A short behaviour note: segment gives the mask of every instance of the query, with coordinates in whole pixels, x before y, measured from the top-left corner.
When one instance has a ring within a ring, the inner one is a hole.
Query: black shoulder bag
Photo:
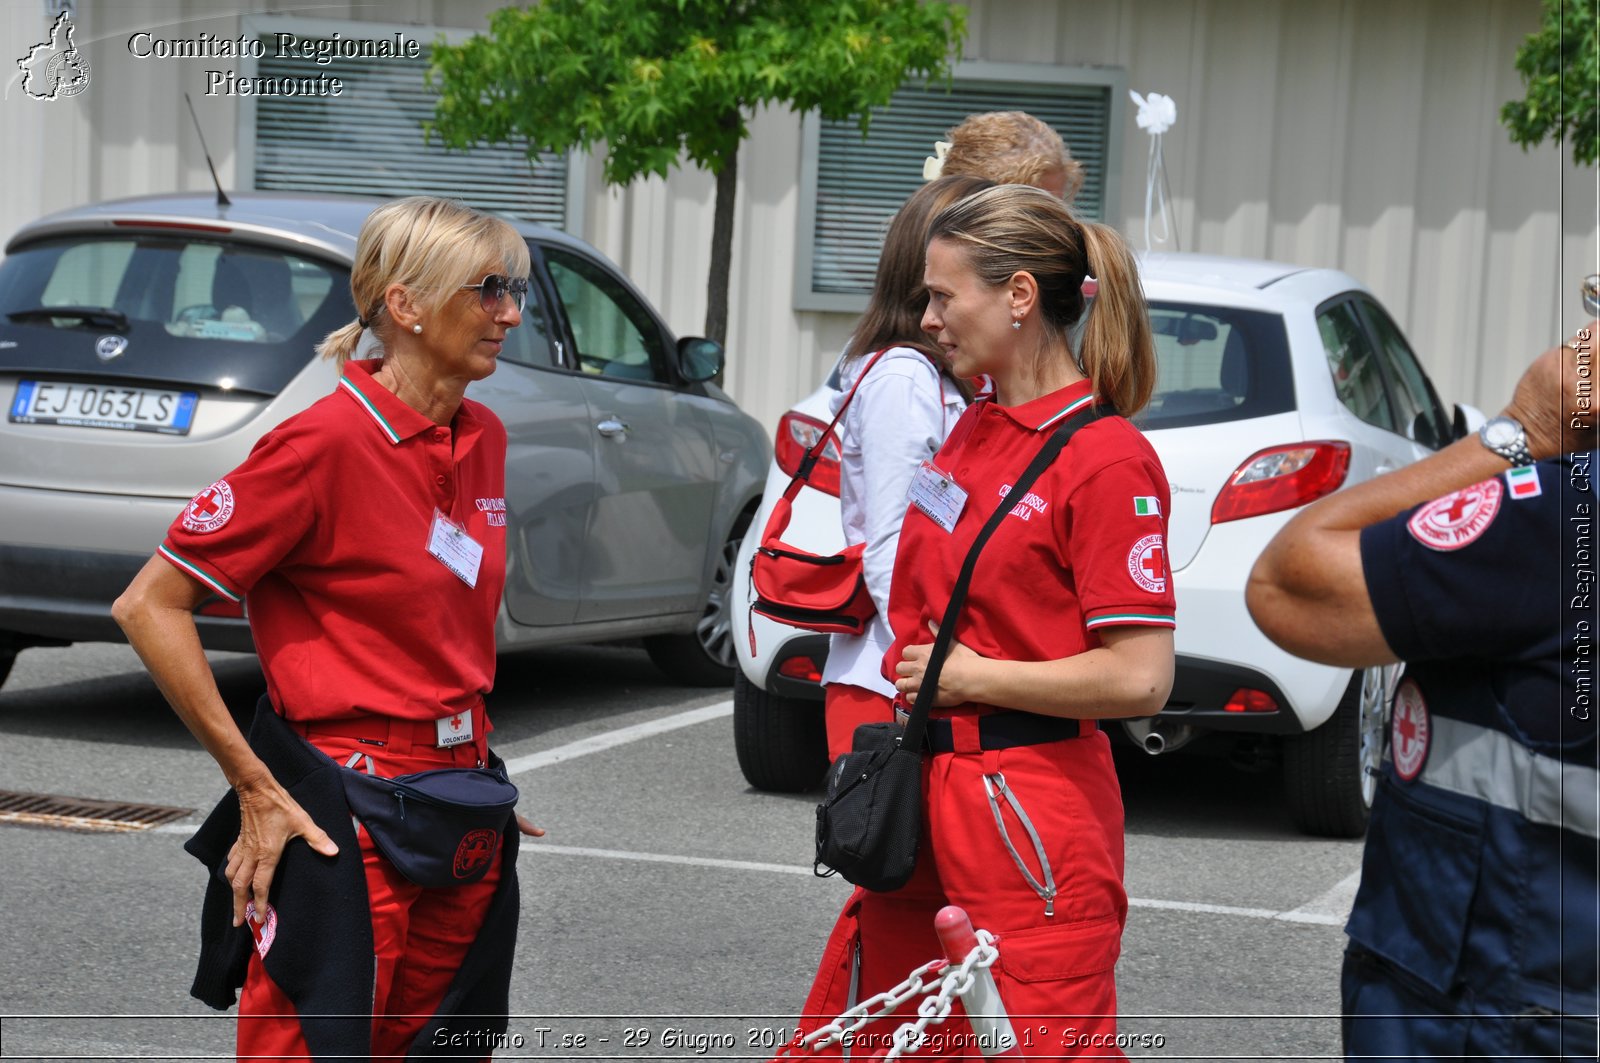
[[[817,808],[815,874],[825,877],[837,873],[856,885],[883,893],[904,887],[914,870],[921,827],[921,763],[927,715],[937,698],[939,678],[979,554],[999,525],[1079,428],[1111,412],[1092,407],[1069,418],[1059,426],[1011,488],[977,536],[964,561],[939,628],[921,688],[907,723],[863,723],[854,733],[852,751],[839,758],[828,774],[824,800]]]

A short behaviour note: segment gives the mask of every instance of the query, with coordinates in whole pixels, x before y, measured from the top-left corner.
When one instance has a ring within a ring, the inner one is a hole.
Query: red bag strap
[[[874,353],[851,388],[835,415],[817,441],[805,453],[796,472],[775,507],[763,532],[762,542],[766,543],[780,536],[786,528],[792,513],[792,503],[802,486],[808,483],[816,463],[861,385],[873,367],[891,348],[884,348]]]

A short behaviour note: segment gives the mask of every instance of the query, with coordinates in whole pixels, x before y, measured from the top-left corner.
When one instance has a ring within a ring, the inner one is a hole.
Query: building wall
[[[1008,62],[1122,66],[1133,89],[1171,94],[1179,114],[1164,148],[1181,250],[1273,258],[1344,269],[1371,285],[1406,329],[1445,400],[1499,408],[1529,355],[1580,321],[1575,285],[1597,267],[1596,170],[1575,167],[1552,145],[1526,154],[1511,144],[1497,117],[1500,104],[1521,94],[1513,51],[1538,22],[1538,0],[1329,0],[1320,4],[1257,0],[972,0],[965,58]],[[78,45],[93,64],[93,84],[80,98],[44,104],[24,99],[13,80],[0,106],[0,234],[47,210],[119,195],[210,185],[181,91],[190,91],[224,184],[239,189],[237,101],[203,96],[202,70],[219,60],[138,60],[127,54],[126,36],[142,28],[166,35],[239,34],[239,13],[275,13],[299,6],[270,0],[77,0]],[[768,425],[819,380],[849,334],[851,315],[793,310],[801,119],[784,110],[754,115],[743,152],[734,251],[727,387],[740,402]],[[713,190],[711,177],[693,169],[608,190],[592,161],[581,189],[581,234],[619,262],[654,300],[680,335],[702,331]],[[318,4],[317,17],[415,24],[424,39],[435,27],[485,28],[492,0],[389,0],[383,4]],[[1142,246],[1146,137],[1129,107],[1120,166],[1121,229]],[[45,0],[0,0],[0,56],[21,56],[48,28]]]

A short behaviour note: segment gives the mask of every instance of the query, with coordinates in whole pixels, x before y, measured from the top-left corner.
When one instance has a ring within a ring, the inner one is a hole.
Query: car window
[[[1431,449],[1437,449],[1450,441],[1451,426],[1434,390],[1403,335],[1384,309],[1372,300],[1362,299],[1360,303],[1378,341],[1378,354],[1382,357],[1392,385],[1391,393],[1399,414],[1398,423],[1409,438]]]
[[[35,246],[7,258],[5,276],[0,278],[0,313],[57,307],[89,307],[120,311],[130,322],[158,324],[171,336],[235,343],[278,343],[295,336],[335,301],[349,302],[337,288],[334,268],[278,250],[179,238],[131,236],[73,240]]]
[[[1293,391],[1285,325],[1280,315],[1197,304],[1151,302],[1149,310],[1157,362],[1157,382],[1148,406],[1134,419],[1143,428],[1181,427],[1264,416],[1293,410]]]
[[[548,270],[564,307],[575,345],[578,364],[584,373],[614,378],[669,383],[665,345],[659,326],[648,312],[615,277],[597,263],[557,247],[546,247],[543,251]]]
[[[1380,362],[1367,333],[1362,327],[1354,303],[1347,300],[1318,313],[1317,323],[1336,392],[1341,403],[1362,421],[1390,431],[1397,431],[1394,416],[1388,401]]]

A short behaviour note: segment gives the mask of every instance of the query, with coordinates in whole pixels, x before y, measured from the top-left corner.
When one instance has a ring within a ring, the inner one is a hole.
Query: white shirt
[[[956,388],[923,354],[909,347],[893,347],[872,366],[841,421],[841,517],[846,544],[866,543],[863,559],[867,587],[879,611],[860,636],[832,634],[822,682],[851,684],[892,696],[895,688],[881,676],[882,658],[895,640],[887,621],[890,582],[910,485],[921,462],[935,455],[967,404]],[[872,358],[870,353],[852,361],[840,374],[841,391],[832,396],[829,407],[835,414]]]

